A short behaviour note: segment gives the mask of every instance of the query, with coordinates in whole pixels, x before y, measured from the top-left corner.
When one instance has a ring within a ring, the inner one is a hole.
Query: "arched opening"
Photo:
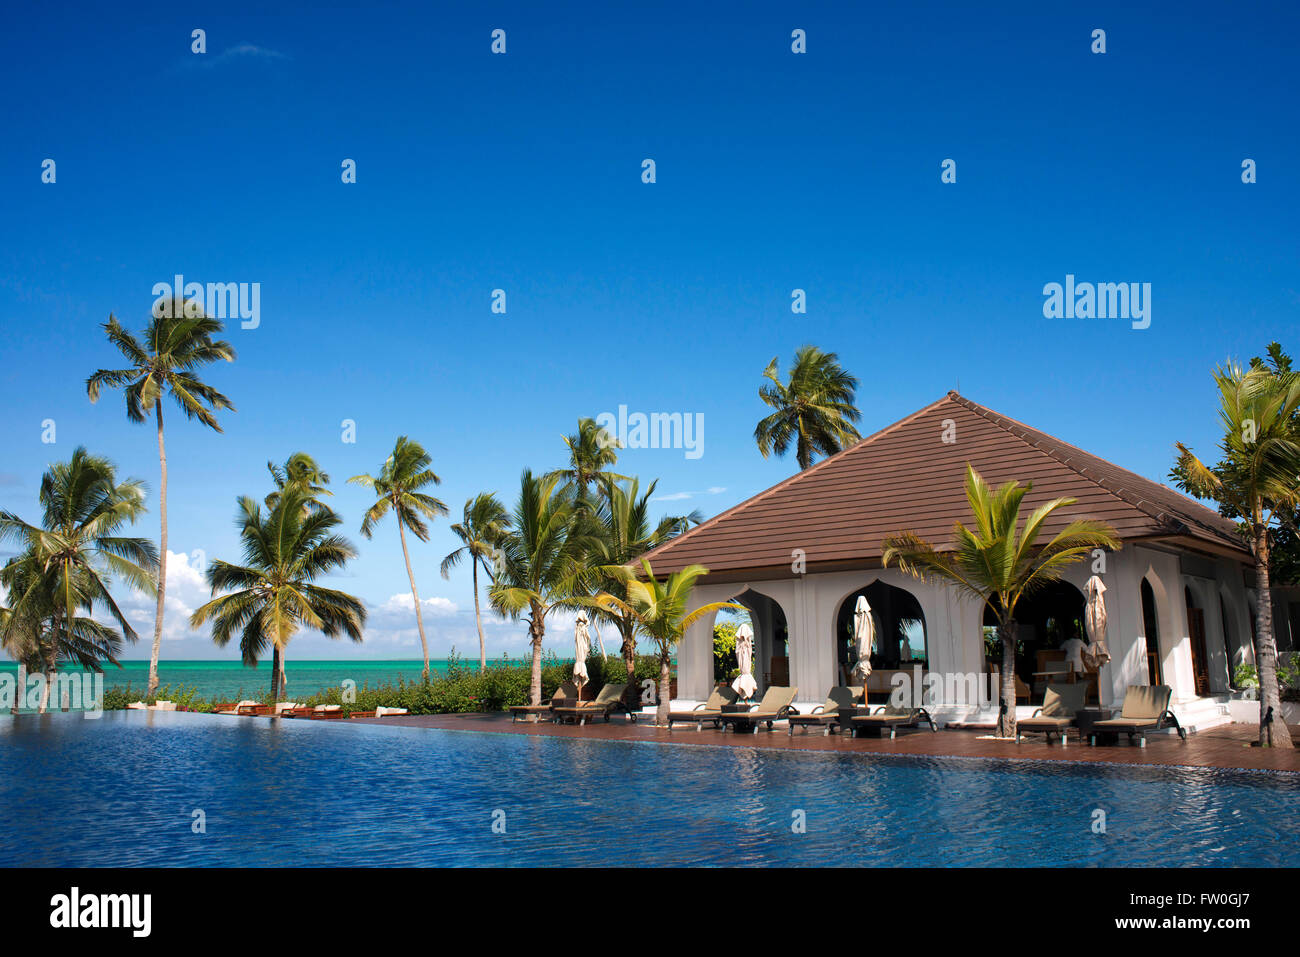
[[[853,637],[853,616],[858,597],[865,596],[872,610],[876,636],[875,651],[871,657],[873,671],[895,669],[910,669],[919,664],[928,670],[928,641],[924,614],[919,601],[907,590],[878,580],[845,598],[839,607],[835,627],[838,680],[850,685],[849,676],[858,658]]]
[[[1019,599],[1016,606],[1016,678],[1017,698],[1028,701],[1041,698],[1052,681],[1075,680],[1075,668],[1070,665],[1071,653],[1087,644],[1088,638],[1084,624],[1086,600],[1081,592],[1069,582],[1054,581]],[[995,606],[991,603],[985,606],[983,625],[987,659],[990,665],[1000,667],[1002,658],[1001,637],[998,633]],[[1096,672],[1088,672],[1086,678],[1093,687],[1087,694],[1095,696]]]
[[[785,613],[777,601],[751,588],[731,599],[747,608],[754,633],[753,673],[758,685],[760,692],[771,686],[785,687],[790,685],[789,644],[789,633]]]
[[[1195,691],[1198,696],[1207,696],[1211,693],[1208,666],[1208,655],[1206,649],[1205,626],[1205,611],[1199,607],[1189,586],[1184,587],[1188,624],[1188,631],[1193,670]]]
[[[1163,684],[1159,645],[1157,612],[1154,593],[1148,580],[1144,576],[1140,588],[1149,684],[1153,686]]]

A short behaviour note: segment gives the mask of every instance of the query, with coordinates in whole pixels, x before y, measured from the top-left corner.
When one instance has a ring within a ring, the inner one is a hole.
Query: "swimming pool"
[[[113,712],[96,721],[69,714],[0,719],[0,861],[19,866],[423,865],[1158,866],[1295,866],[1300,863],[1300,775],[918,758],[643,743],[157,712]]]

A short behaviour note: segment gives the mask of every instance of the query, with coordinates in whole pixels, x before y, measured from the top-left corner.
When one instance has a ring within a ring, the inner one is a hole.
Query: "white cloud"
[[[439,616],[447,616],[457,614],[458,606],[449,599],[441,597],[423,598],[420,603],[424,612]],[[407,592],[391,596],[383,605],[379,606],[380,612],[404,611],[409,613],[414,611],[415,603],[412,593]]]

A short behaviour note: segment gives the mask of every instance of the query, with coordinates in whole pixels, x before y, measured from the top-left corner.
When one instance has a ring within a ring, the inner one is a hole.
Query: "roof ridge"
[[[813,465],[758,493],[649,551],[638,558],[648,560],[660,551],[676,545],[732,515],[774,494],[799,480],[816,472],[831,463],[873,442],[951,399],[956,393],[951,392],[941,398],[868,436]]]
[[[1078,465],[1067,455],[1060,454],[1060,445],[1097,461],[1107,461],[1079,447],[992,410],[950,390],[949,397],[964,407],[1029,445],[1134,508],[1179,532],[1189,531],[1187,523],[1161,506],[1122,486],[1117,486],[1106,477],[1090,473],[1086,465]],[[1106,462],[1113,468],[1179,495],[1177,491],[1115,464]],[[1222,518],[1205,506],[1187,497],[1187,504],[1203,510],[1213,517]],[[1041,436],[1051,440],[1057,447],[1049,446],[1034,436]],[[1207,524],[1206,528],[1218,534],[1223,532]]]

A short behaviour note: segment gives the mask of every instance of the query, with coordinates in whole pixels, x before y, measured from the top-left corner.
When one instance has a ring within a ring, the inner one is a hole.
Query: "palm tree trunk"
[[[271,695],[273,703],[280,701],[281,648],[277,645],[273,645],[273,655],[271,673]]]
[[[541,669],[542,643],[544,636],[544,617],[534,608],[532,621],[529,626],[532,636],[531,649],[532,653],[531,664],[530,703],[534,706],[540,705],[541,699]]]
[[[418,629],[423,651],[423,662],[422,681],[427,684],[429,680],[430,664],[427,642],[423,624],[421,607],[409,555],[403,524],[399,516],[398,526],[406,567],[414,601]]]
[[[155,694],[159,684],[158,665],[163,626],[168,548],[167,502],[168,476],[165,449],[162,404],[160,398],[155,400],[155,412],[157,423],[157,436],[160,466],[160,493],[159,502],[160,524],[160,566],[158,571],[155,625],[146,695],[146,699]]]
[[[1014,738],[1016,734],[1015,644],[1016,640],[1016,624],[1013,620],[1000,621],[998,629],[1002,639],[1003,649],[999,715],[996,734],[1000,737]]]
[[[660,653],[660,666],[658,704],[656,712],[656,726],[667,726],[670,710],[670,701],[671,683],[669,663],[669,656],[666,650]]]
[[[475,611],[476,623],[480,647],[480,672],[485,671],[486,667],[485,642],[481,619],[480,600],[477,582],[477,559],[471,555]]]
[[[1294,746],[1282,711],[1277,674],[1277,652],[1274,634],[1269,566],[1269,544],[1261,507],[1257,501],[1253,516],[1257,586],[1257,622],[1255,650],[1259,690],[1260,715],[1259,742],[1260,747],[1279,747],[1290,749]]]
[[[45,679],[41,697],[38,708],[38,713],[42,714],[46,712],[56,671],[56,663],[61,617],[56,606],[52,618],[52,629],[49,650],[46,659]]]
[[[626,686],[624,694],[624,704],[631,710],[640,710],[641,697],[635,681],[636,655],[635,633],[630,622],[625,616],[619,622],[622,639],[621,649],[624,660],[626,672]]]

